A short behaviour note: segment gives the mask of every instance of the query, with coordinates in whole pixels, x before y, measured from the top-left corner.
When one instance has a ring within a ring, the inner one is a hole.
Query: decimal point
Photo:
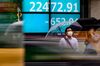
[[[66,9],[63,11],[66,12]]]

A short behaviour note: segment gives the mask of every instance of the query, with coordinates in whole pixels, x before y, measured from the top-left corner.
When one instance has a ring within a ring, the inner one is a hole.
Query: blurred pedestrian
[[[59,43],[59,46],[62,47],[70,48],[78,52],[79,51],[78,48],[79,44],[78,46],[78,41],[74,36],[73,38],[73,33],[74,33],[72,29],[70,28],[66,28],[65,32],[65,36],[62,38],[61,39]]]
[[[86,42],[87,46],[86,44],[85,54],[90,54],[97,55],[100,50],[98,47],[99,44],[100,46],[100,35],[96,33],[96,29],[92,28],[87,32],[87,36],[85,44]]]

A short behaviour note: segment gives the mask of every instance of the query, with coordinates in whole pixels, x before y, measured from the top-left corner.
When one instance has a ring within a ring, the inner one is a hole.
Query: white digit
[[[64,5],[60,2],[58,2],[58,5],[60,5],[59,9],[58,7],[58,12],[63,12],[62,8],[63,6]]]
[[[67,6],[68,9],[67,12],[71,12],[72,10],[72,3],[68,3]]]
[[[41,7],[42,9],[42,3],[41,2],[37,2],[37,3],[39,6],[37,9],[38,12],[42,12]]]
[[[70,18],[69,21],[70,25],[71,24],[74,22],[73,18]]]
[[[65,18],[61,18],[62,22],[66,22],[66,19]]]
[[[61,18],[62,22],[66,22],[66,19],[65,18]],[[65,26],[66,26],[66,24],[62,25]]]
[[[55,22],[55,18],[51,18],[51,25],[55,25],[56,23]]]
[[[74,12],[78,12],[77,3],[74,4],[75,9]]]
[[[29,10],[32,12],[36,10],[34,10],[35,4],[34,2],[30,2],[31,5],[32,3],[32,8]]]
[[[70,18],[69,21],[72,22],[74,21],[73,18]]]
[[[43,7],[43,10],[44,8],[47,12],[49,9],[48,2],[46,2]]]
[[[51,2],[51,5],[53,5],[53,7],[51,11],[53,12],[54,11],[57,4],[55,3],[57,2]]]
[[[56,22],[59,23],[60,23],[60,18],[56,18]]]

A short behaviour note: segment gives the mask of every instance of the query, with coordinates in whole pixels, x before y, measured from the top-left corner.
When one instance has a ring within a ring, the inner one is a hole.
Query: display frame
[[[24,12],[22,11],[23,14],[38,14],[36,13],[41,14],[49,14],[49,30],[51,26],[50,23],[51,19],[50,21],[51,17],[51,14],[79,14],[80,16],[80,18],[87,18],[88,16],[87,12],[88,14],[88,6],[87,1],[83,0],[80,0],[80,12],[75,12],[77,13],[73,12],[50,12],[50,8],[51,4],[49,4],[49,12]],[[30,33],[26,32],[28,33],[24,33],[24,35],[46,35],[47,33],[48,32],[44,33]],[[51,2],[51,0],[48,1]],[[84,6],[83,7],[83,5],[84,5]],[[22,8],[23,8],[23,7],[22,6]]]

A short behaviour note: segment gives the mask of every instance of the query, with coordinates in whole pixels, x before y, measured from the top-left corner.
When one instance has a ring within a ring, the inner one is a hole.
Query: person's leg
[[[86,49],[84,53],[85,54],[96,55],[97,55],[97,52],[93,49]]]

